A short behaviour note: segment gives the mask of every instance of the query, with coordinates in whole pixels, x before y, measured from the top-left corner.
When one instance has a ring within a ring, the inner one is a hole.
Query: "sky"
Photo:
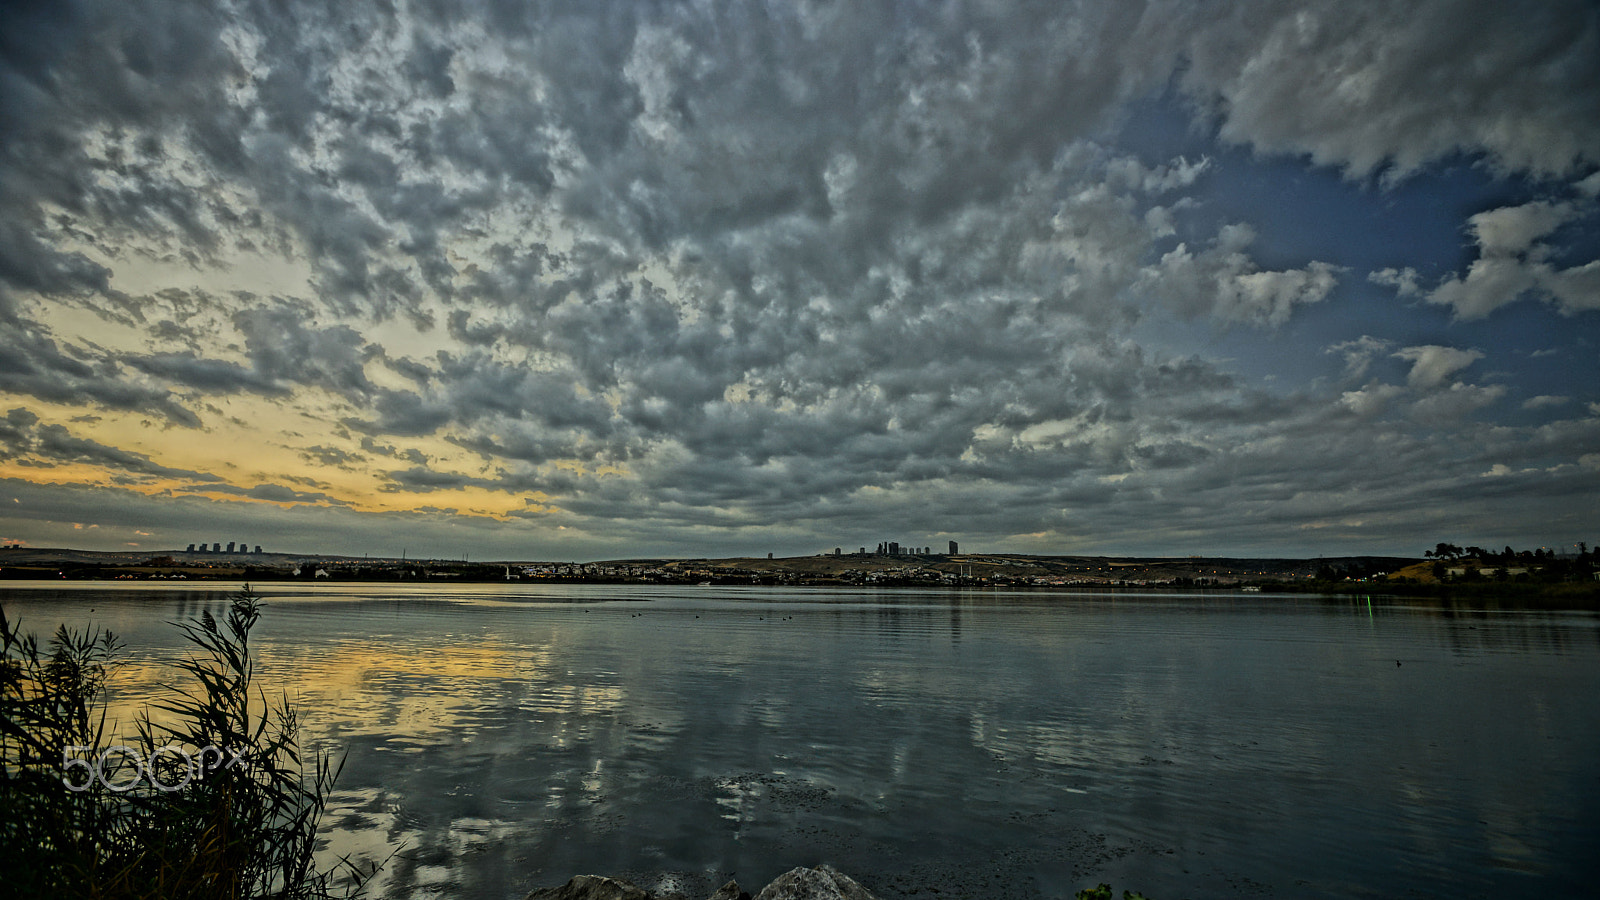
[[[966,2],[676,2],[39,0],[0,5],[0,539],[32,545],[142,551],[233,540],[278,551],[491,559],[784,555],[899,544],[1019,553],[1278,556],[1421,553],[1438,542],[1524,549],[1600,540],[1600,7],[1572,0]]]

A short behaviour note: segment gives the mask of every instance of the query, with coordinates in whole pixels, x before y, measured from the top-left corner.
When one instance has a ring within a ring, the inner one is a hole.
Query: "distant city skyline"
[[[455,0],[399,5],[81,0],[0,8],[0,542],[110,550],[172,549],[230,533],[279,552],[533,559],[801,555],[904,538],[920,546],[1054,554],[1295,556],[1418,553],[1438,542],[1531,548],[1600,540],[1600,6],[1575,0],[1510,5],[1482,0],[1011,3],[482,4]]]

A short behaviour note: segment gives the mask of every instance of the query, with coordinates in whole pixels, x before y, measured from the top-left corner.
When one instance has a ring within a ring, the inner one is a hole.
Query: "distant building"
[[[227,544],[226,551],[227,553],[231,554],[235,552],[235,542],[230,542]]]
[[[773,559],[773,553],[768,551],[767,556],[768,559]]]
[[[893,556],[898,556],[900,553],[900,547],[898,542],[889,542],[888,549],[888,555]]]
[[[256,545],[254,549],[254,553],[259,554],[263,553],[261,545]]]
[[[196,544],[190,543],[187,548],[187,552],[194,552]]]
[[[220,542],[215,542],[212,546],[212,552],[218,553],[222,552],[222,546]]]
[[[949,542],[949,555],[958,555],[958,543],[953,540]]]
[[[833,556],[838,557],[842,555],[842,551],[840,547],[835,547],[833,551]]]
[[[248,552],[246,543],[242,541],[238,542],[238,553],[246,553]]]

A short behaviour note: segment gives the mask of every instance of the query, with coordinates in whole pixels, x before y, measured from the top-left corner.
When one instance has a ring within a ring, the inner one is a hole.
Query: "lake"
[[[1101,880],[1161,900],[1188,897],[1594,896],[1600,830],[1600,618],[1593,613],[1456,608],[1413,601],[1243,594],[1079,593],[581,585],[264,585],[267,607],[253,641],[268,691],[289,691],[310,741],[348,756],[326,823],[329,851],[389,861],[374,896],[512,898],[581,873],[609,874],[701,898],[731,876],[753,891],[792,866],[833,863],[885,899],[1064,898]],[[226,609],[227,590],[208,585],[0,584],[6,614],[42,637],[61,622],[107,626],[127,640],[131,660],[114,681],[119,710],[148,702],[185,646],[170,621]]]

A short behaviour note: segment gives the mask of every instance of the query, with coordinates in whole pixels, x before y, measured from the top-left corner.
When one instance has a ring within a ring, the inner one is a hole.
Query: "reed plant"
[[[256,684],[250,634],[262,612],[260,598],[247,586],[234,595],[221,622],[208,612],[178,626],[197,652],[175,664],[187,683],[175,686],[169,698],[137,716],[135,734],[116,744],[106,732],[106,688],[123,648],[111,632],[59,629],[45,649],[0,612],[4,656],[0,666],[0,873],[0,896],[114,898],[316,899],[357,894],[370,875],[345,858],[324,869],[316,866],[317,830],[339,768],[323,753],[302,754],[299,723],[286,696],[271,704]]]

